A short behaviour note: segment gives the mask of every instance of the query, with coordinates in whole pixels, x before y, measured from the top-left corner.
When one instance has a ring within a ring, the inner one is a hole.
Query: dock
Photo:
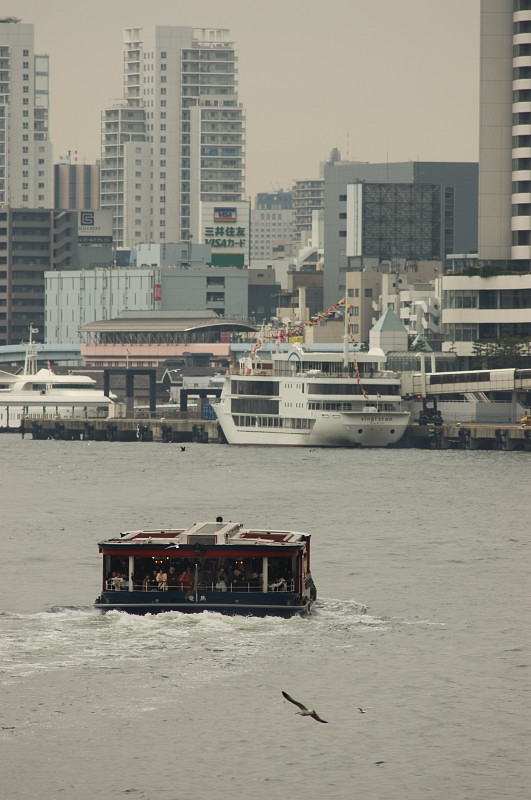
[[[115,442],[161,442],[166,443],[177,442],[224,443],[223,435],[216,420],[206,420],[195,418],[183,418],[179,419],[115,418],[74,419],[24,418],[19,432],[23,436],[30,435],[37,440],[85,440]]]
[[[498,423],[486,424],[454,422],[450,424],[410,424],[399,446],[426,449],[494,450],[501,451],[526,451],[531,452],[531,426],[514,423],[502,424]]]
[[[176,419],[123,418],[73,419],[25,418],[19,431],[23,437],[29,435],[38,440],[85,440],[98,441],[183,443],[188,442],[225,444],[224,437],[217,420],[206,420],[195,416]],[[409,425],[404,436],[394,447],[400,448],[517,451],[531,452],[531,426],[515,423],[499,424],[455,423],[447,424],[423,424],[413,423]]]

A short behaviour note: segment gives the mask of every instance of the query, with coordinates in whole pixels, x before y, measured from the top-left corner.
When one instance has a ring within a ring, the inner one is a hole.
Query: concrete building
[[[531,2],[527,0],[481,0],[480,78],[480,150],[479,175],[478,248],[476,256],[469,260],[456,257],[453,270],[463,273],[458,275],[445,274],[442,279],[442,295],[443,349],[453,351],[466,360],[473,352],[474,340],[493,341],[505,337],[531,338],[531,104]],[[456,250],[463,255],[468,250]]]
[[[82,210],[96,210],[100,208],[99,189],[99,164],[85,164],[71,163],[69,157],[54,165],[54,205],[55,209]]]
[[[124,63],[123,98],[105,110],[102,117],[101,206],[113,209],[115,245],[132,247],[139,242],[176,242],[193,238],[199,242],[199,202],[238,202],[244,198],[245,121],[243,108],[238,99],[237,72],[237,53],[227,30],[170,26],[156,26],[149,28],[125,28],[123,45]]]
[[[81,270],[49,271],[45,273],[45,298],[46,312],[45,339],[46,343],[80,344],[81,340],[79,330],[84,325],[97,320],[112,319],[123,311],[135,309],[152,311],[155,307],[154,302],[157,271],[151,268],[116,268],[111,266],[107,268]]]
[[[345,294],[345,274],[350,270],[361,270],[368,266],[376,266],[382,261],[403,259],[444,260],[447,254],[455,252],[475,252],[477,248],[477,163],[414,162],[374,164],[358,162],[336,162],[325,166],[324,209],[325,305],[331,305]]]
[[[136,267],[131,269],[110,267],[101,269],[56,271],[46,272],[46,341],[52,343],[69,343],[76,344],[80,342],[80,329],[92,322],[114,319],[123,313],[151,312],[155,316],[157,312],[179,315],[192,309],[197,309],[193,314],[204,313],[246,321],[248,314],[248,274],[246,270],[223,268]]]
[[[255,209],[251,210],[251,259],[261,259],[272,260],[291,255],[293,250],[294,210],[290,209]]]
[[[171,267],[205,267],[211,264],[211,245],[194,243],[189,240],[184,242],[168,243],[159,243],[139,244],[136,249],[136,265],[140,267],[144,266]]]
[[[0,18],[0,205],[8,205],[12,207],[51,208],[53,204],[52,146],[48,135],[49,113],[49,59],[47,55],[39,55],[34,52],[34,28],[32,24],[23,24],[17,17]]]
[[[249,318],[259,325],[269,321],[275,315],[277,298],[280,290],[280,285],[276,279],[276,272],[272,265],[268,265],[263,269],[257,269],[251,268],[247,270],[248,278],[248,308]]]
[[[45,272],[52,269],[59,270],[71,268],[76,264],[77,230],[76,212],[64,212],[56,213],[51,209],[12,208],[0,205],[0,345],[17,344],[27,340],[30,323],[40,329],[33,339],[44,342],[45,304]]]
[[[442,292],[444,349],[456,352],[458,356],[467,357],[473,354],[474,341],[495,341],[505,337],[531,338],[531,272],[520,275],[499,275],[486,278],[464,275],[444,275],[442,279]]]
[[[402,321],[410,334],[422,333],[428,338],[432,335],[439,340],[441,323],[440,297],[436,280],[441,274],[440,262],[409,261],[401,265],[395,265],[388,262],[381,264],[377,269],[367,269],[362,272],[347,272],[345,276],[347,297],[351,308],[350,312],[353,336],[360,342],[367,342],[370,330],[387,308],[391,308]]]
[[[531,120],[531,4],[522,0],[481,0],[480,104],[479,231],[479,260],[491,262],[519,262],[528,272],[531,265],[531,137],[529,133]]]
[[[272,260],[289,256],[293,254],[293,242],[295,213],[292,207],[292,192],[279,191],[274,193],[259,193],[255,199],[255,205],[251,212],[251,259],[261,259]]]
[[[303,240],[305,232],[309,235],[312,229],[312,211],[324,209],[324,180],[321,178],[314,180],[297,180],[294,185],[292,191],[292,205],[295,217],[294,222],[294,241],[297,248],[307,243]]]

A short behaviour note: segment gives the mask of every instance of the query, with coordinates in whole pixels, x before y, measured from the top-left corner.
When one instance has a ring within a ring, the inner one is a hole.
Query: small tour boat
[[[289,617],[309,613],[316,598],[316,592],[310,570],[310,534],[284,530],[247,529],[240,524],[219,519],[215,522],[199,522],[188,528],[130,531],[99,543],[99,550],[103,557],[102,594],[95,600],[95,607],[103,611],[118,610],[137,614],[156,613],[166,611],[199,612],[206,610],[228,614]]]

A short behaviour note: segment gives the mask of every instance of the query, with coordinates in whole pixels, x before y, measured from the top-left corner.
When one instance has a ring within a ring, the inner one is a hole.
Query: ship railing
[[[239,376],[270,376],[274,374],[274,369],[269,369],[253,370],[250,368],[246,368],[232,367],[228,370],[230,375]]]
[[[146,592],[163,591],[178,591],[182,592],[197,591],[249,592],[263,592],[263,586],[261,581],[245,581],[236,583],[228,583],[225,589],[216,589],[216,582],[200,582],[197,587],[192,588],[181,583],[164,587],[156,585],[151,585],[148,586],[133,584],[133,590]],[[294,580],[280,580],[268,584],[268,592],[282,592],[286,591],[290,592],[294,591]],[[105,586],[106,590],[115,591],[129,591],[129,585],[127,581],[120,582],[110,579],[105,582]]]

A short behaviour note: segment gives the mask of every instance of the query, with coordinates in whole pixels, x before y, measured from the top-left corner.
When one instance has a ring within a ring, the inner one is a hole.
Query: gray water
[[[2,796],[9,800],[67,798],[87,800],[127,797],[146,799],[209,798],[391,800],[529,798],[531,791],[529,764],[529,530],[531,455],[526,453],[394,450],[317,450],[188,445],[183,453],[178,445],[39,441],[1,436],[2,474],[0,493],[2,527],[0,747]],[[96,542],[120,531],[150,525],[189,524],[219,515],[245,524],[305,530],[312,534],[312,570],[320,598],[311,619],[228,618],[212,613],[134,617],[113,612],[102,616],[90,608],[100,589],[101,565]],[[300,716],[281,696],[282,689],[316,709],[328,726]]]

